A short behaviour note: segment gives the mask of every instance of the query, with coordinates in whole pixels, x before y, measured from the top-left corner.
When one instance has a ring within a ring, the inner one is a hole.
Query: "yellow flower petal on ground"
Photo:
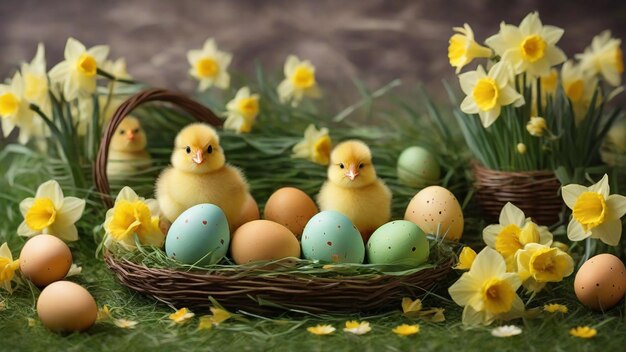
[[[568,310],[567,306],[560,304],[546,304],[545,306],[544,304],[543,310],[550,313],[562,313],[564,314],[568,312]]]
[[[411,300],[410,298],[406,297],[405,296],[402,300],[401,305],[402,305],[403,313],[419,312],[422,308],[422,303],[420,299]]]
[[[330,154],[332,147],[332,142],[327,128],[322,128],[318,131],[312,123],[305,129],[303,140],[295,145],[292,150],[293,152],[292,157],[307,159],[321,165],[328,165],[330,158]]]
[[[491,330],[491,335],[495,337],[502,337],[502,338],[515,336],[520,334],[522,333],[522,329],[516,326],[512,325],[508,325],[506,326],[502,326],[495,328]]]
[[[120,328],[125,329],[134,329],[138,323],[139,322],[135,321],[124,319],[115,319],[113,324]]]
[[[19,269],[19,260],[13,260],[13,256],[6,242],[0,246],[0,287],[2,287],[10,293],[12,293],[12,281],[15,276],[15,271]]]
[[[213,86],[224,90],[230,86],[230,76],[227,70],[232,58],[232,54],[218,50],[214,38],[210,38],[205,41],[202,49],[196,50],[190,50],[187,54],[188,61],[191,66],[189,73],[192,77],[196,78],[199,82],[198,91],[203,91]]]
[[[31,328],[36,326],[38,321],[33,318],[27,318],[27,322],[28,326],[29,327]]]
[[[462,250],[459,256],[459,260],[458,264],[454,267],[454,269],[461,270],[469,270],[472,264],[475,259],[477,254],[476,253],[472,248],[465,246]]]
[[[98,309],[97,316],[97,321],[107,320],[111,318],[111,315],[109,306],[105,304],[103,307]]]
[[[400,336],[408,336],[416,334],[420,332],[420,326],[416,324],[414,325],[403,324],[398,326],[391,330],[395,333]]]
[[[214,324],[217,325],[231,318],[232,316],[233,315],[229,312],[225,310],[220,308],[216,308],[212,307],[210,309],[213,314],[212,319]]]
[[[353,333],[351,334],[359,335],[363,335],[371,331],[371,328],[369,322],[347,321],[345,324],[344,332]]]
[[[333,326],[329,325],[316,325],[318,326],[309,327],[308,326],[307,331],[315,335],[321,336],[331,334],[336,330]]]
[[[466,23],[463,27],[455,27],[454,30],[459,33],[456,33],[449,39],[448,56],[451,66],[456,67],[456,73],[458,74],[462,68],[476,58],[488,58],[492,55],[492,51],[489,48],[482,46],[475,41],[473,32],[470,26]]]
[[[292,106],[298,106],[304,97],[317,98],[321,95],[317,83],[315,75],[315,67],[307,60],[301,61],[297,56],[291,55],[286,60],[284,68],[285,79],[279,85],[277,89],[280,101],[283,103],[291,102]]]
[[[540,117],[531,117],[529,121],[526,126],[527,131],[533,136],[538,137],[540,137],[544,135],[544,131],[547,130],[547,124],[544,118]]]
[[[613,86],[619,86],[621,83],[621,76],[624,72],[623,53],[620,47],[621,43],[620,39],[613,38],[610,31],[607,30],[594,37],[590,46],[585,49],[584,53],[575,55],[580,62],[582,69],[594,75],[601,75],[607,82]]]
[[[175,323],[178,324],[182,324],[186,322],[194,316],[196,315],[187,309],[189,308],[182,308],[169,315],[169,319]]]
[[[574,328],[570,329],[569,334],[575,337],[584,338],[586,339],[591,338],[597,335],[597,330],[588,326],[581,326]]]
[[[244,87],[239,90],[234,98],[226,106],[227,110],[226,114],[227,118],[224,124],[224,128],[233,130],[238,133],[246,133],[250,132],[257,116],[259,112],[259,94],[250,94],[250,90],[248,87]]]
[[[198,330],[210,330],[212,329],[214,324],[212,316],[204,315],[206,316],[201,316],[199,319]]]

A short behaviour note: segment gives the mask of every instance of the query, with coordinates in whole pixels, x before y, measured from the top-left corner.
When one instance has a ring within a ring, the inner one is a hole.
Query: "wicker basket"
[[[547,226],[557,223],[560,219],[561,214],[564,209],[564,204],[560,195],[560,182],[552,171],[507,172],[488,169],[478,164],[473,164],[473,173],[475,177],[474,184],[477,200],[485,215],[491,222],[497,222],[502,208],[507,202],[511,202],[524,211],[525,215],[532,218],[538,224]]]
[[[117,276],[122,284],[131,289],[173,306],[207,310],[212,305],[208,298],[212,297],[227,308],[258,312],[281,311],[287,309],[320,313],[372,311],[392,307],[397,308],[402,298],[407,296],[414,297],[425,293],[449,273],[455,257],[450,255],[437,266],[402,275],[377,274],[357,275],[343,275],[339,272],[333,276],[316,277],[306,273],[298,274],[293,271],[286,273],[276,272],[271,275],[261,275],[256,271],[233,265],[227,269],[208,271],[188,271],[149,267],[106,253],[105,258],[106,264]],[[109,143],[115,130],[124,117],[141,104],[154,101],[169,102],[187,111],[197,119],[217,126],[221,125],[221,120],[207,108],[182,95],[159,89],[151,89],[139,93],[131,97],[117,109],[103,137],[94,169],[95,183],[105,205],[109,208],[113,206],[106,170]]]

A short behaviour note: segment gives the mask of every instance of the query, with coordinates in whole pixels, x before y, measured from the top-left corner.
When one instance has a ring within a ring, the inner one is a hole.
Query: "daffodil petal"
[[[86,49],[84,45],[77,40],[71,37],[67,40],[64,53],[64,57],[66,60],[70,60],[78,58],[82,53],[86,51]]]
[[[488,225],[482,232],[484,242],[491,248],[495,248],[496,244],[496,240],[498,235],[502,230],[503,226],[499,224]]]
[[[125,200],[126,201],[133,202],[140,199],[133,189],[127,186],[121,190],[116,198],[116,203],[119,201]]]
[[[525,225],[525,216],[522,210],[517,207],[509,202],[502,208],[499,219],[500,225],[505,226],[511,224],[516,225],[521,228]]]
[[[583,193],[590,190],[586,187],[575,184],[570,184],[565,186],[561,188],[562,197],[567,206],[571,209],[573,209],[576,202],[579,196]]]
[[[78,233],[77,229],[75,225],[61,226],[55,223],[56,224],[51,225],[49,230],[50,234],[51,234],[65,241],[70,242],[77,241],[79,237],[78,238]]]
[[[607,220],[616,220],[622,218],[626,213],[626,197],[618,194],[614,194],[609,196],[606,201],[606,206],[609,212],[607,215]]]
[[[25,237],[31,237],[36,235],[40,233],[39,232],[32,229],[27,225],[25,221],[23,221],[19,226],[17,230],[17,234],[20,236]]]
[[[36,193],[35,198],[47,198],[51,199],[54,205],[57,209],[62,206],[63,198],[63,193],[61,187],[55,180],[51,180],[44,183],[39,186]]]
[[[599,238],[603,242],[609,245],[614,246],[618,245],[621,237],[622,231],[622,225],[621,220],[608,220],[599,225],[591,230],[592,236],[594,238]]]
[[[600,181],[599,181],[595,184],[589,187],[589,191],[598,193],[604,196],[605,199],[608,198],[610,191],[608,181],[608,176],[609,175],[605,174],[604,175]]]
[[[58,210],[56,223],[57,223],[61,226],[67,226],[72,225],[78,221],[81,217],[84,211],[85,207],[85,200],[74,197],[66,197],[63,201],[63,206]]]
[[[479,290],[480,283],[475,280],[472,276],[467,273],[464,273],[459,280],[454,283],[449,289],[448,291],[450,295],[454,302],[461,306],[468,306],[475,298],[477,290]]]
[[[572,219],[568,225],[567,231],[568,239],[572,241],[580,241],[585,239],[592,235],[590,234],[592,233],[586,233],[582,227],[579,223]]]
[[[33,206],[35,199],[36,198],[29,197],[20,202],[19,208],[22,215],[23,216],[25,216],[29,209]]]

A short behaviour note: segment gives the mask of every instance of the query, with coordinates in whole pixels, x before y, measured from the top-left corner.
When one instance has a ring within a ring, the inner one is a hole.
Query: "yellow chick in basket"
[[[330,160],[330,165],[327,172],[328,178],[319,192],[317,200],[321,210],[335,210],[347,216],[360,231],[365,242],[371,235],[376,229],[390,220],[391,212],[391,202],[392,194],[382,180],[377,177],[369,147],[363,142],[356,140],[350,140],[337,145],[331,153]]]
[[[181,130],[175,140],[175,145],[171,159],[172,166],[162,171],[156,182],[156,196],[160,209],[167,219],[172,222],[185,210],[195,205],[203,203],[210,203],[219,206],[224,212],[231,226],[237,221],[247,197],[248,187],[246,180],[240,170],[225,163],[225,157],[224,152],[219,143],[219,137],[214,129],[207,124],[199,123],[194,123]]]
[[[107,175],[110,177],[121,177],[134,174],[139,171],[146,169],[151,165],[151,157],[145,149],[147,144],[147,138],[139,120],[132,116],[127,116],[120,124],[114,133],[110,142],[107,166]]]

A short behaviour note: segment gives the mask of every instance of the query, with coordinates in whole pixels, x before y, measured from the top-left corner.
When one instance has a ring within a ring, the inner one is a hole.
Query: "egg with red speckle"
[[[601,254],[593,257],[588,260],[581,266],[576,275],[574,283],[574,287],[576,295],[579,301],[586,306],[594,310],[606,310],[612,308],[623,298],[626,291],[626,269],[622,261],[616,256],[609,254]]]
[[[439,186],[431,186],[423,189],[414,196],[408,205],[403,219],[413,222],[426,233],[436,235],[452,241],[458,241],[461,237],[463,233],[464,223],[464,218],[461,206],[456,198],[450,191],[443,187]]]
[[[301,238],[302,254],[307,259],[316,260],[329,263],[363,263],[365,255],[365,247],[360,233],[347,216],[335,211],[322,211],[311,218],[306,225]]]
[[[229,248],[230,240],[229,224],[224,213],[218,206],[209,203],[195,205],[184,212],[174,221],[168,231],[165,243],[165,250],[168,256],[173,259],[186,264],[205,265],[215,264],[225,256]]]

